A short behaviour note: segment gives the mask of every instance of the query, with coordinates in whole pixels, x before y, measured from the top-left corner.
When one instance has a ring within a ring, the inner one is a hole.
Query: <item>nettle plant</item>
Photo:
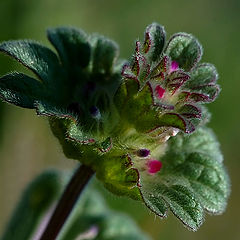
[[[214,101],[218,95],[220,88],[216,83],[218,75],[214,65],[207,63],[201,63],[202,47],[195,37],[186,33],[175,33],[166,43],[166,35],[163,27],[155,22],[146,28],[143,41],[137,41],[134,53],[130,61],[118,61],[119,50],[117,44],[103,36],[95,35],[87,35],[79,29],[62,27],[48,30],[48,38],[56,50],[56,53],[43,45],[31,40],[10,41],[0,44],[0,51],[16,59],[36,75],[36,79],[22,73],[14,72],[0,78],[0,96],[3,101],[25,108],[35,109],[38,115],[47,117],[53,133],[58,139],[67,158],[78,160],[81,164],[68,185],[41,239],[55,239],[84,186],[94,173],[109,191],[119,196],[125,196],[144,203],[149,209],[161,218],[166,217],[168,209],[190,229],[196,231],[203,222],[205,212],[213,214],[221,214],[225,209],[230,187],[228,176],[223,165],[223,159],[217,139],[211,130],[205,126],[211,116],[204,104]],[[97,237],[88,239],[101,239]]]

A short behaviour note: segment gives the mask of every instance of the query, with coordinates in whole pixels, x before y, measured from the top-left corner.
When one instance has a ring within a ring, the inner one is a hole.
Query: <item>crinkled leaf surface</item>
[[[7,75],[2,78],[6,79],[6,76],[9,80],[12,75],[15,82],[18,80],[18,88],[12,89],[10,85],[6,85],[9,89],[8,92],[15,91],[15,94],[18,98],[18,95],[25,94],[25,98],[20,98],[16,102],[13,95],[11,103],[20,105],[20,106],[28,107],[29,100],[27,97],[28,94],[30,99],[35,94],[35,100],[39,100],[50,101],[56,105],[62,104],[66,99],[69,94],[69,87],[66,83],[67,79],[66,70],[62,67],[57,55],[53,51],[46,47],[35,41],[29,40],[19,40],[17,41],[11,41],[3,42],[0,46],[0,51],[14,58],[21,63],[35,74],[39,79],[35,82],[27,76],[21,73],[16,73]],[[33,108],[32,107],[32,103],[29,107]],[[14,83],[15,87],[17,83]],[[19,85],[22,85],[20,89]]]
[[[227,200],[229,193],[229,179],[222,162],[222,156],[219,149],[219,145],[213,133],[208,128],[199,128],[196,132],[189,136],[179,135],[169,140],[168,150],[161,160],[163,164],[162,170],[154,176],[140,174],[140,180],[142,185],[141,189],[142,195],[146,205],[154,212],[161,217],[166,217],[168,207],[189,229],[196,231],[200,226],[204,219],[204,211],[214,214],[221,214],[225,209]]]
[[[204,86],[210,84],[216,83],[216,82],[218,78],[218,74],[216,69],[214,65],[209,63],[202,63],[198,65],[190,72],[191,77],[189,81],[186,82],[185,87],[191,89],[197,88],[200,86]]]
[[[43,81],[47,83],[54,81],[57,76],[62,76],[59,74],[60,68],[60,64],[57,57],[54,52],[40,44],[34,41],[30,40],[19,40],[17,41],[11,41],[5,42],[0,45],[0,51],[4,52],[9,55],[13,57],[24,65],[31,70]]]
[[[178,62],[179,66],[185,70],[188,71],[192,69],[199,61],[201,59],[202,53],[202,48],[198,41],[191,35],[186,33],[177,33],[172,36],[168,43],[166,47],[166,54],[170,56],[172,60]]]

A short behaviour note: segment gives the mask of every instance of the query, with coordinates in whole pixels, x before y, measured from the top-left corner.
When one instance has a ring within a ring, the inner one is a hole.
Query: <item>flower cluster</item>
[[[0,50],[19,61],[36,75],[37,79],[16,72],[3,76],[0,80],[0,96],[2,100],[25,108],[36,109],[38,115],[47,116],[53,133],[58,138],[66,156],[89,166],[95,171],[97,176],[110,191],[118,195],[126,195],[134,199],[143,201],[157,215],[165,217],[168,208],[185,224],[191,229],[196,230],[202,223],[204,210],[213,213],[219,213],[224,210],[229,192],[228,177],[222,164],[222,158],[216,138],[204,125],[208,118],[207,109],[201,105],[212,101],[218,96],[219,88],[216,83],[218,76],[214,65],[206,63],[199,63],[202,55],[202,47],[192,35],[184,33],[174,34],[167,43],[164,28],[156,22],[146,28],[143,42],[137,40],[135,52],[130,62],[118,61],[118,48],[115,42],[98,35],[87,35],[80,30],[73,28],[48,29],[48,38],[57,51],[58,55],[48,48],[34,41],[10,41],[0,44]]]
[[[182,33],[174,34],[165,46],[165,33],[163,27],[157,24],[152,24],[146,29],[144,42],[136,41],[136,49],[131,64],[123,67],[122,75],[127,81],[134,80],[138,86],[138,91],[141,92],[144,88],[148,87],[152,94],[152,105],[157,108],[159,122],[165,118],[170,118],[169,127],[175,127],[182,130],[186,133],[192,133],[200,122],[202,117],[202,112],[200,104],[214,101],[219,92],[219,87],[216,82],[218,76],[215,67],[211,64],[205,63],[199,64],[202,54],[202,48],[198,41],[190,34]],[[153,127],[157,128],[162,124],[160,123]]]

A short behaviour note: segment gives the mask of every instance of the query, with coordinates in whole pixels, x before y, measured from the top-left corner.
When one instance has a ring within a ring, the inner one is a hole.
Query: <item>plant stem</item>
[[[81,193],[84,188],[95,172],[89,167],[84,165],[80,165],[80,166],[77,170],[72,177],[59,201],[53,214],[49,221],[48,225],[47,226],[40,239],[41,240],[53,240],[57,237],[68,217],[71,212]]]

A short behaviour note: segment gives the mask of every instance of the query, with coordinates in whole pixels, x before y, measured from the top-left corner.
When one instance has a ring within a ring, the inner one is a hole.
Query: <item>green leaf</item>
[[[44,214],[45,214],[59,195],[59,193],[62,187],[61,184],[61,177],[59,173],[55,171],[46,171],[46,172],[37,177],[26,189],[22,195],[21,199],[12,216],[1,239],[2,240],[25,240],[29,239],[32,235]]]
[[[86,132],[83,131],[80,124],[79,117],[76,112],[63,108],[57,107],[51,104],[52,103],[42,102],[39,101],[35,103],[35,107],[38,115],[50,117],[50,123],[54,125],[54,128],[52,125],[52,130],[56,137],[59,138],[60,142],[62,143],[69,141],[69,140],[74,141],[81,144],[86,144],[95,142],[90,133]]]
[[[138,81],[131,79],[127,79],[119,88],[114,100],[116,105],[119,110],[119,113],[123,119],[131,124],[133,124],[137,131],[145,132],[156,126],[156,122],[158,118],[156,109],[152,108],[153,106],[152,90],[150,85],[146,84],[140,91],[139,89],[139,85]]]
[[[175,113],[169,113],[161,114],[161,110],[158,108],[162,106],[153,102],[152,87],[147,83],[142,89],[138,91],[139,85],[137,81],[131,79],[127,79],[122,85],[115,96],[115,101],[121,115],[121,117],[131,124],[134,124],[134,126],[137,131],[145,133],[157,128],[158,127],[174,127],[179,129],[187,133],[192,133],[195,129],[195,127],[191,121],[187,119],[187,114],[186,116]]]
[[[161,159],[163,166],[160,172],[154,176],[148,175],[144,172],[140,173],[141,185],[142,183],[141,191],[145,204],[154,212],[158,215],[164,217],[166,216],[168,206],[175,215],[189,228],[194,231],[198,230],[204,219],[204,211],[214,214],[221,214],[225,209],[230,190],[229,179],[222,162],[222,156],[219,149],[219,145],[213,133],[208,128],[200,128],[189,136],[178,135],[172,138],[168,142],[168,149],[166,153]]]
[[[174,92],[178,89],[182,87],[181,86],[191,77],[189,75],[181,70],[178,70],[174,71],[168,76],[167,81],[167,88],[170,90],[168,91]]]
[[[100,148],[99,148],[101,152],[105,152],[103,153],[110,151],[112,147],[112,140],[109,136],[108,138],[104,140],[104,141],[100,143]]]
[[[179,100],[184,102],[193,103],[208,103],[214,101],[218,95],[220,91],[220,89],[219,85],[213,84],[208,84],[210,85],[202,86],[198,89],[196,87],[195,90],[191,92],[189,91],[184,91],[179,94]]]
[[[85,132],[81,130],[81,128],[77,122],[72,121],[68,127],[66,134],[66,139],[67,139],[78,142],[78,143],[83,144],[90,144],[95,142],[95,140],[89,136],[91,134],[85,133]]]
[[[31,70],[42,80],[47,83],[51,83],[53,81],[57,81],[61,76],[61,70],[59,62],[57,57],[54,52],[42,45],[34,41],[30,40],[21,40],[17,41],[11,41],[5,42],[0,45],[0,51],[3,52],[19,61],[25,66]]]
[[[111,148],[112,143],[104,139],[101,141],[96,141],[90,133],[83,132],[79,124],[78,119],[74,117],[71,113],[62,111],[49,105],[41,103],[36,104],[38,114],[41,115],[50,117],[50,125],[54,134],[59,140],[62,146],[64,154],[69,158],[78,160],[87,165],[90,165],[96,172],[98,179],[102,181],[106,187],[112,192],[118,195],[126,195],[134,199],[140,200],[141,198],[139,190],[137,186],[139,179],[139,175],[137,169],[132,168],[131,161],[124,150],[118,149],[109,151],[106,149]]]
[[[187,71],[191,70],[200,60],[202,55],[202,48],[200,44],[192,35],[185,33],[177,33],[172,36],[168,42],[168,43],[165,50],[166,54],[170,56],[172,60],[176,61],[179,65],[180,68],[182,68]]]
[[[214,65],[209,63],[201,63],[203,64],[199,64],[197,67],[193,68],[191,72],[190,73],[190,79],[185,83],[184,87],[188,89],[192,89],[197,88],[200,86],[203,86],[216,83],[216,82],[218,78],[218,74],[216,69]]]
[[[220,87],[216,83],[216,82],[218,78],[218,74],[216,69],[213,64],[206,63],[202,63],[204,64],[199,64],[197,67],[193,68],[190,74],[190,79],[185,83],[184,88],[192,92],[190,96],[189,100],[197,101],[210,102],[214,101],[215,99],[218,95],[220,91]],[[200,97],[203,96],[202,98]]]
[[[153,99],[152,94],[152,90],[151,85],[147,84],[139,91],[139,85],[138,81],[131,79],[127,79],[120,87],[118,90],[114,100],[122,119],[122,126],[124,123],[124,121],[133,126],[137,131],[146,133],[145,132],[149,131],[153,128],[159,125],[158,124],[162,123],[159,117],[159,112],[157,111],[157,107],[154,107]]]
[[[57,50],[62,61],[64,65],[71,68],[74,64],[76,66],[87,67],[88,65],[90,60],[91,50],[89,43],[88,43],[86,34],[82,31],[76,28],[68,27],[58,27],[60,28],[56,28],[48,29],[47,32],[48,38]]]
[[[214,101],[219,94],[220,90],[220,89],[219,85],[215,84],[208,84],[210,85],[202,86],[198,91],[198,93],[200,93],[208,97],[206,98],[205,102],[210,102]]]
[[[139,84],[138,81],[131,79],[126,79],[119,87],[115,95],[114,96],[114,103],[119,113],[122,117],[127,117],[124,115],[131,113],[131,111],[136,111],[136,109],[133,109],[131,110],[132,107],[134,107],[134,97],[138,92],[139,88]]]
[[[167,217],[167,205],[176,216],[177,217],[192,230],[197,230],[201,224],[204,216],[202,207],[194,197],[193,191],[189,191],[189,189],[182,184],[175,180],[177,178],[173,176],[168,176],[160,182],[156,182],[157,180],[148,184],[143,185],[143,189],[142,192],[144,201],[146,201],[146,205],[154,212],[161,217]],[[152,188],[151,191],[148,189]]]
[[[149,85],[145,85],[138,93],[132,96],[131,97],[127,103],[127,109],[126,113],[125,113],[131,123],[134,123],[135,129],[141,132],[145,132],[149,130],[153,127],[152,123],[156,118],[157,113],[155,109],[152,109],[153,105],[152,90]]]
[[[78,202],[66,225],[64,227],[58,240],[73,240],[77,239],[81,240],[86,239],[88,235],[90,237],[87,239],[97,240],[147,240],[149,239],[136,225],[127,215],[115,212],[108,209],[104,201],[101,196],[98,192],[92,190],[87,192]]]
[[[0,78],[0,98],[5,101],[9,103],[11,103],[21,107],[28,108],[34,108],[34,103],[35,101],[40,99],[45,98],[47,90],[46,90],[44,85],[39,81],[28,76],[24,74],[15,72],[4,76]]]
[[[221,163],[223,161],[223,157],[220,150],[220,145],[215,135],[211,129],[203,127],[204,128],[199,128],[196,132],[189,136],[184,137],[184,138],[179,136],[171,140],[171,149],[177,148],[181,149],[178,151],[189,152],[197,152],[202,154],[206,154],[205,153],[213,159],[216,160]]]
[[[164,47],[166,35],[165,31],[163,26],[162,26],[157,23],[153,23],[147,27],[145,34],[145,39],[144,48],[147,49],[149,48],[149,59],[152,61],[157,61],[160,57]],[[148,47],[145,46],[148,45]],[[145,52],[147,52],[146,49]]]
[[[82,145],[91,144],[95,142],[93,138],[82,131],[78,121],[78,116],[72,112],[65,109],[62,109],[55,107],[48,103],[37,102],[35,105],[36,109],[38,115],[45,116],[49,117],[49,121],[51,129],[54,135],[58,138],[60,143],[62,146],[64,154],[69,158],[78,160],[83,161],[82,152],[83,150],[92,151],[92,147],[89,149],[82,149]],[[90,161],[86,163],[90,165]]]
[[[97,163],[95,160],[93,168],[96,170],[96,175],[99,180],[103,182],[104,186],[110,191],[117,195],[122,196],[128,196],[136,200],[141,200],[141,196],[138,188],[139,178],[139,174],[138,170],[132,167],[133,164],[131,158],[127,155],[126,155],[124,150],[115,150],[113,149],[107,153],[101,158],[100,157]]]
[[[38,101],[36,101],[35,104],[36,111],[38,115],[50,117],[69,120],[74,122],[78,122],[77,121],[78,116],[73,112],[64,108],[60,108],[48,102]]]
[[[168,71],[169,73],[170,61],[170,60],[168,56],[164,55],[160,61],[157,65],[156,67],[155,65],[151,72],[151,79],[162,80],[165,76],[163,75],[167,73]]]
[[[166,113],[160,118],[159,119],[159,126],[161,123],[161,126],[168,126],[177,128],[187,133],[192,132],[192,127],[191,122],[186,119],[179,114],[173,113]]]
[[[178,110],[179,113],[183,116],[187,118],[201,118],[201,109],[198,107],[192,104],[185,104],[181,106]]]
[[[108,74],[112,72],[113,66],[119,54],[119,52],[118,45],[114,42],[108,39],[101,36],[93,36],[91,40],[91,42],[93,46],[93,73],[102,74]]]

